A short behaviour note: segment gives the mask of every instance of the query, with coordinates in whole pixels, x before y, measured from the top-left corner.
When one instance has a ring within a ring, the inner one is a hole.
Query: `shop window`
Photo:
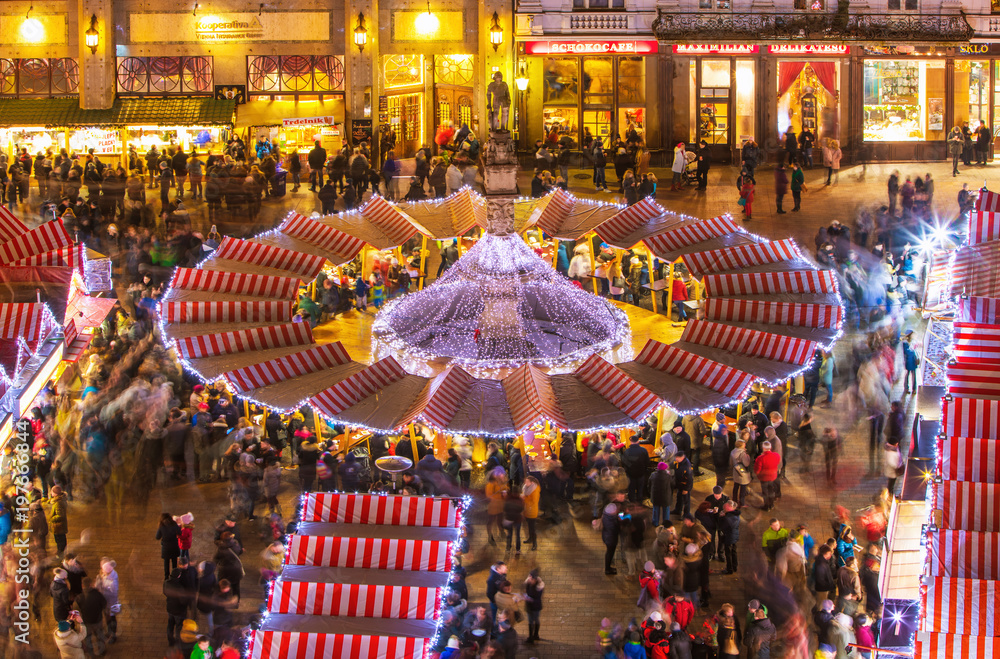
[[[726,11],[731,10],[731,5],[730,0],[699,0],[699,9],[705,10]]]
[[[797,135],[808,128],[817,140],[829,137],[838,140],[839,88],[839,61],[820,60],[811,62],[793,61],[778,61],[778,116],[777,129],[780,136],[791,126]]]
[[[596,138],[597,137],[602,138],[606,147],[610,145],[609,139],[611,134],[612,122],[612,112],[603,110],[585,110],[583,114],[583,126],[585,135],[589,134]]]
[[[645,142],[645,113],[644,108],[622,108],[619,112],[619,117],[618,132],[622,139],[629,141],[636,140],[643,143]]]
[[[474,75],[474,59],[472,55],[445,55],[435,57],[435,82],[442,84],[471,86]]]
[[[543,111],[543,124],[544,132],[547,137],[551,137],[551,142],[557,142],[560,135],[566,134],[573,138],[575,142],[578,134],[578,112],[576,108],[545,108]]]
[[[824,0],[794,0],[794,8],[797,10],[824,11],[825,7]]]
[[[573,0],[573,9],[600,9],[604,10],[609,9],[625,9],[625,0]]]
[[[865,141],[908,141],[943,140],[945,136],[944,115],[945,81],[945,64],[943,60],[864,60],[864,104],[863,137]]]
[[[955,60],[954,67],[954,105],[953,110],[956,123],[968,122],[970,130],[975,131],[979,126],[981,120],[988,126],[989,84],[989,61]]]
[[[994,60],[994,82],[993,113],[993,133],[994,137],[1000,134],[1000,60]]]
[[[601,57],[591,58],[583,58],[583,77],[584,99],[585,105],[609,105],[613,103],[614,92],[613,59],[609,57]]]
[[[741,145],[746,141],[755,138],[755,102],[756,98],[755,87],[755,62],[751,60],[736,60],[735,78],[736,82],[735,99],[736,104],[734,129],[737,144]]]
[[[627,105],[641,105],[645,103],[645,60],[641,57],[620,57],[618,64],[618,87],[619,103]]]
[[[25,59],[0,59],[0,94],[13,97],[47,97],[71,95],[78,93],[79,71],[76,60],[69,58],[27,58]]]
[[[392,55],[383,57],[383,71],[386,89],[406,87],[423,84],[423,55]]]
[[[544,103],[576,104],[578,99],[578,58],[548,58],[545,62],[543,77],[544,81]]]
[[[126,94],[208,94],[213,92],[214,79],[213,70],[213,58],[205,56],[191,57],[120,57],[117,62],[117,88],[119,93]]]
[[[250,94],[291,94],[302,100],[300,93],[343,91],[345,80],[343,58],[338,56],[248,56],[247,78]]]
[[[888,9],[891,11],[918,11],[919,7],[918,0],[888,0]]]

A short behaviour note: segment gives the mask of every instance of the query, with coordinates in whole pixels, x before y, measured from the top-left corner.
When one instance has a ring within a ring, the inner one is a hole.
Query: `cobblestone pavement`
[[[225,484],[152,485],[148,506],[137,508],[127,492],[122,501],[74,502],[69,504],[70,539],[91,575],[98,571],[100,556],[112,556],[119,564],[123,610],[119,618],[119,642],[109,648],[108,657],[160,657],[166,652],[166,619],[158,541],[154,539],[157,520],[162,510],[178,515],[191,510],[196,519],[192,561],[206,560],[213,554],[212,529],[227,507]],[[539,645],[522,648],[521,657],[590,659],[597,656],[594,640],[602,617],[625,621],[640,612],[635,606],[639,586],[622,576],[606,577],[603,573],[603,543],[590,526],[589,509],[579,483],[575,518],[556,526],[540,523],[538,550],[511,559],[511,579],[516,589],[531,568],[538,566],[547,585]],[[856,205],[882,203],[886,173],[897,166],[903,174],[933,172],[939,179],[934,204],[943,212],[954,214],[956,193],[964,179],[974,187],[982,185],[982,176],[952,179],[943,163],[869,167],[864,182],[856,180],[860,167],[842,169],[839,185],[823,188],[817,169],[807,173],[808,192],[800,215],[775,216],[767,169],[761,171],[752,229],[773,238],[794,236],[810,248],[816,227],[833,219],[852,220]],[[867,425],[863,419],[852,426],[844,406],[836,404],[830,410],[817,409],[814,428],[836,425],[846,440],[836,485],[828,487],[822,476],[822,458],[815,455],[811,472],[794,456],[790,458],[784,496],[773,513],[788,526],[807,523],[818,545],[830,535],[828,520],[833,505],[840,504],[853,511],[865,507],[885,484],[883,476],[867,476]],[[752,595],[746,575],[764,524],[754,509],[745,512],[740,547],[740,576],[712,575],[712,610],[727,600],[740,610]],[[658,197],[667,207],[705,218],[736,209],[732,168],[713,168],[708,192],[663,193]],[[239,615],[243,622],[263,603],[263,588],[257,585],[259,554],[265,545],[248,522],[242,522],[246,572]],[[481,525],[476,524],[471,553],[466,556],[471,601],[485,601],[485,579],[491,562],[502,558],[502,549],[489,548]],[[301,192],[266,204],[260,220],[273,224],[289,210],[311,213],[315,196]],[[31,645],[43,657],[55,657],[51,604],[46,597],[41,622],[32,624]],[[286,471],[282,506],[291,511],[297,488],[294,471]],[[706,496],[714,483],[710,466],[696,484],[693,500]],[[846,367],[851,335],[838,345],[839,364]],[[194,222],[204,224],[199,204],[191,203]],[[906,398],[908,419],[912,419],[914,398]],[[901,398],[901,385],[896,386],[893,398]],[[843,392],[843,381],[835,389]]]

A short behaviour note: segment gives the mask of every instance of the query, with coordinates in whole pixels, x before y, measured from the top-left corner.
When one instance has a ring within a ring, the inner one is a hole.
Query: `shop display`
[[[945,62],[941,60],[866,60],[864,66],[864,99],[863,140],[868,141],[921,141],[931,139],[943,139],[942,133],[944,128],[942,99],[945,91]]]

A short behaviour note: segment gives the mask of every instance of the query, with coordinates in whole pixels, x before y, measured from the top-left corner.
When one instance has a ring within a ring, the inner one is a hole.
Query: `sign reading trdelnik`
[[[151,43],[218,43],[304,41],[328,41],[330,37],[330,17],[328,12],[284,12],[204,14],[180,13],[157,13],[129,13],[129,39],[132,44]]]

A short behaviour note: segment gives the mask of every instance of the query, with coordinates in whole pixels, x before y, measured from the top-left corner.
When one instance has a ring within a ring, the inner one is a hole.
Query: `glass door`
[[[698,140],[705,140],[713,151],[713,157],[726,161],[730,158],[729,149],[732,126],[732,112],[730,95],[731,85],[731,60],[702,59],[699,71],[697,113]]]

